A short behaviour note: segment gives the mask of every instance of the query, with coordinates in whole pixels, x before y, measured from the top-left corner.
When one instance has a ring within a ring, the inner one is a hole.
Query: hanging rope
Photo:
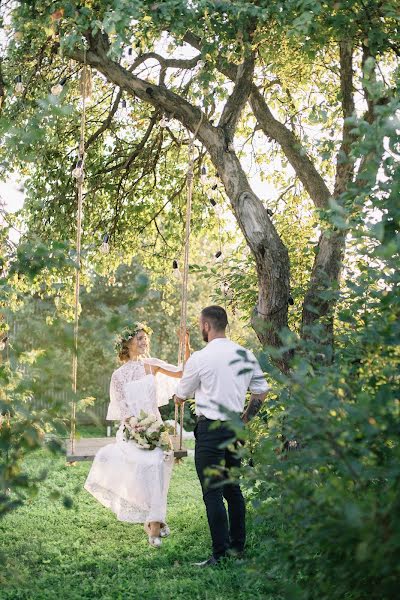
[[[182,281],[181,308],[180,320],[178,362],[184,366],[185,360],[185,355],[187,323],[188,284],[190,239],[191,225],[192,199],[193,195],[194,165],[194,144],[203,119],[203,113],[201,112],[200,120],[194,132],[193,137],[189,136],[188,159],[187,184],[186,186],[187,192],[186,218],[184,244],[184,257]],[[177,436],[177,424],[179,418],[180,424],[180,449],[182,449],[183,431],[184,403],[180,404],[180,414],[178,418],[178,408],[175,404],[175,420],[174,435]]]
[[[71,450],[71,454],[74,454],[75,448],[76,426],[76,401],[77,387],[78,365],[78,344],[79,322],[80,279],[81,263],[81,239],[82,211],[84,187],[85,136],[86,120],[86,98],[89,94],[88,83],[89,79],[88,68],[86,64],[86,50],[84,50],[84,64],[81,79],[81,87],[82,105],[79,148],[79,154],[77,164],[74,173],[76,178],[77,196],[76,244],[76,261],[75,282],[74,305],[74,324],[73,345],[72,368],[72,386],[73,396],[71,406],[71,429],[70,434]]]

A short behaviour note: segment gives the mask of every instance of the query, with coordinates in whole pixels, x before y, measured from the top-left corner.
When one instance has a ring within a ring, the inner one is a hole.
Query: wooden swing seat
[[[171,435],[170,438],[171,443],[174,453],[174,458],[179,459],[187,457],[188,455],[187,449],[181,447],[181,443],[180,436],[178,435]]]
[[[65,448],[66,452],[66,462],[88,461],[92,461],[100,448],[115,442],[115,437],[104,437],[96,438],[86,438],[76,439],[74,443],[74,452],[72,452],[71,445],[71,440],[66,440]],[[179,459],[187,457],[189,452],[184,448],[180,448],[180,437],[172,435],[170,437],[172,446],[174,453],[174,458]]]
[[[66,448],[66,462],[85,461],[89,461],[93,460],[98,450],[102,447],[115,442],[115,437],[104,437],[96,438],[87,438],[75,439],[74,444],[74,452],[72,452],[71,444],[71,440],[66,440],[65,448]]]

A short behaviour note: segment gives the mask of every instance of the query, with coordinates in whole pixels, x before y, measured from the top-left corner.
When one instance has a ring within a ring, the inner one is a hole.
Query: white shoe
[[[144,524],[144,529],[148,536],[148,540],[150,545],[154,547],[158,548],[161,546],[162,542],[161,537],[162,537],[161,532],[161,528],[159,536],[155,536],[151,535],[151,530],[149,522]]]
[[[148,538],[149,544],[154,547],[157,548],[158,548],[162,545],[162,541],[160,537],[149,535]]]
[[[167,537],[169,536],[171,532],[170,529],[166,523],[161,529],[160,527],[160,537],[163,538]]]

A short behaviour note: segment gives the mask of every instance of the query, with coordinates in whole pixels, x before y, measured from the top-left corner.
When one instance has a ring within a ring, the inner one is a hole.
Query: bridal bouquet
[[[138,417],[133,416],[125,419],[124,426],[124,433],[125,439],[133,441],[139,448],[144,449],[152,450],[158,447],[165,451],[171,450],[170,440],[167,426],[159,419],[154,415],[149,415],[141,411]]]

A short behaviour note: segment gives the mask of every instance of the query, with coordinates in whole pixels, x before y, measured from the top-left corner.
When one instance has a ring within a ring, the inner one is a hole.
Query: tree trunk
[[[281,330],[288,327],[288,303],[290,292],[290,265],[288,252],[270,219],[264,206],[252,190],[238,159],[234,153],[221,148],[208,148],[212,160],[224,184],[226,192],[231,201],[232,206],[236,219],[255,258],[258,283],[258,303],[254,310],[252,324],[260,341],[263,346],[272,346],[278,348],[282,345],[279,334]],[[276,362],[280,369],[287,372],[289,356],[286,355]]]
[[[333,357],[333,314],[337,297],[345,247],[345,232],[333,230],[326,230],[320,236],[310,281],[303,304],[301,334],[301,338],[312,340],[317,343],[319,358],[329,362]],[[316,328],[317,321],[321,327]]]

